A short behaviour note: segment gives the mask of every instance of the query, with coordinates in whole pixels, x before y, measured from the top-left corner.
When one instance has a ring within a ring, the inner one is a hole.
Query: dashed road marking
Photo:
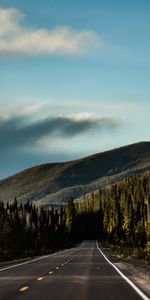
[[[49,274],[52,275],[53,273],[53,271],[49,271]]]
[[[27,286],[25,286],[19,289],[20,292],[24,292],[28,290],[30,288]]]
[[[1,268],[0,271],[1,272],[14,268],[26,265],[27,264],[28,264],[39,261],[44,259],[53,257],[57,257],[57,255],[59,255],[68,251],[77,251],[73,248],[69,249],[56,252],[55,253],[43,256],[41,256],[37,258],[27,261],[13,265],[11,265],[7,267]]]
[[[39,277],[38,276],[37,281],[41,281],[45,278],[43,277]]]

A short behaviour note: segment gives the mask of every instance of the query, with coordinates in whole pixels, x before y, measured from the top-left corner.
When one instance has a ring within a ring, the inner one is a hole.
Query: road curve
[[[67,300],[123,300],[139,300],[144,299],[137,292],[114,268],[106,259],[101,252],[96,241],[84,241],[82,244],[75,248],[63,251],[25,263],[21,264],[0,269],[0,300],[60,300],[60,299]],[[145,300],[150,299],[145,296]]]

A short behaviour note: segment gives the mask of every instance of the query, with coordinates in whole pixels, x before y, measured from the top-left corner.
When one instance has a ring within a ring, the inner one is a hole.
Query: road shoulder
[[[108,249],[101,247],[101,248],[104,253],[113,264],[123,273],[138,287],[149,297],[150,297],[150,265],[146,262],[144,260],[130,259],[124,259],[113,253],[109,251],[108,250]]]

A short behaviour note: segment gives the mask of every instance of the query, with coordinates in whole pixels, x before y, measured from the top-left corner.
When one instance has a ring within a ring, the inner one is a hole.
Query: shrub
[[[150,262],[150,241],[148,241],[144,250],[146,259]]]

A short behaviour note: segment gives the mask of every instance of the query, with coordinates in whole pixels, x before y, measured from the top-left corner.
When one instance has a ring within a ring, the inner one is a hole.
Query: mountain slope
[[[8,178],[0,181],[0,200],[5,201],[3,202],[12,201],[16,196],[19,202],[25,202],[28,200],[34,202],[38,205],[48,205],[51,203],[64,203],[68,201],[68,197],[72,195],[77,198],[86,193],[93,191],[98,188],[113,183],[130,176],[150,170],[150,142],[141,142],[101,153],[86,157],[79,160],[63,163],[45,164],[31,168]]]

